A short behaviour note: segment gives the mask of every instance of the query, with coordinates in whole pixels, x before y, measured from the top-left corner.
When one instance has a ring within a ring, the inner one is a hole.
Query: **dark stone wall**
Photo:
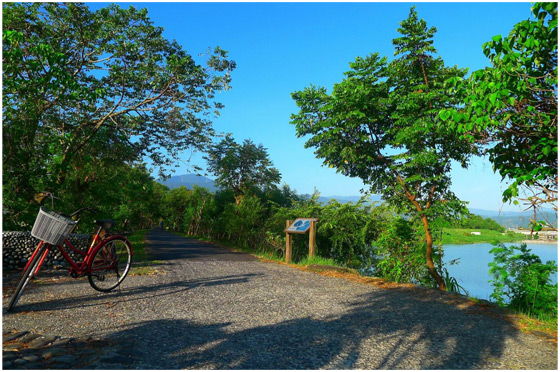
[[[39,240],[31,236],[31,232],[2,232],[2,242],[3,270],[7,271],[20,270],[24,267],[39,243]],[[68,266],[58,248],[53,247],[48,254],[43,267],[52,267],[56,268]],[[87,250],[90,237],[90,234],[71,234],[68,239],[76,249]],[[82,262],[82,256],[68,249],[67,251],[75,262]]]

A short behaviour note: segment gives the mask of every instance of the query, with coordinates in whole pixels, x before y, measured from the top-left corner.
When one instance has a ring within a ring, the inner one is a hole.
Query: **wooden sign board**
[[[284,232],[290,234],[290,233],[303,234],[307,233],[311,227],[311,222],[315,222],[319,220],[315,218],[297,218],[289,227],[284,230]]]

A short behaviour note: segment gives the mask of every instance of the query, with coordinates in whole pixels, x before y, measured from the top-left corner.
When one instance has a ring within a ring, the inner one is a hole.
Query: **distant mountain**
[[[168,179],[164,181],[157,181],[172,189],[177,188],[184,185],[187,189],[192,189],[194,185],[205,188],[212,192],[216,192],[217,188],[213,180],[206,177],[192,174],[173,176]]]

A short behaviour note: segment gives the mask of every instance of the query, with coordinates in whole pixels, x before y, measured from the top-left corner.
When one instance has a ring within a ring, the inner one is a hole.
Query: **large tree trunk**
[[[425,211],[412,193],[410,193],[404,182],[400,176],[396,172],[395,174],[399,183],[400,183],[404,190],[408,199],[412,203],[419,214],[425,231],[426,241],[426,262],[428,270],[430,274],[436,281],[440,290],[447,290],[445,282],[439,273],[435,269],[433,258],[433,239],[428,219],[425,213]],[[427,204],[426,209],[430,208],[432,201],[430,196],[430,200]],[[435,189],[435,187],[432,187],[432,196]]]
[[[439,273],[435,269],[433,258],[433,239],[428,220],[425,215],[421,215],[422,220],[425,232],[426,240],[426,261],[429,273],[436,281],[440,290],[446,290],[446,286],[445,282]]]

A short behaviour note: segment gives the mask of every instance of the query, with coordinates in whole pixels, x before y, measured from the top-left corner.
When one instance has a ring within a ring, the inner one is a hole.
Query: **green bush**
[[[551,274],[556,273],[558,269],[555,261],[549,261],[542,263],[541,259],[536,255],[523,243],[520,247],[512,246],[506,248],[503,244],[499,244],[490,251],[494,256],[494,261],[488,264],[493,278],[491,282],[494,288],[491,298],[501,305],[506,305],[513,309],[526,313],[532,316],[557,316],[557,284],[551,284]]]
[[[416,235],[416,230],[410,221],[402,218],[395,218],[387,222],[383,228],[376,242],[376,253],[378,257],[374,274],[382,278],[392,281],[402,283],[410,283],[414,282],[430,286],[434,284],[426,266],[424,244]]]

